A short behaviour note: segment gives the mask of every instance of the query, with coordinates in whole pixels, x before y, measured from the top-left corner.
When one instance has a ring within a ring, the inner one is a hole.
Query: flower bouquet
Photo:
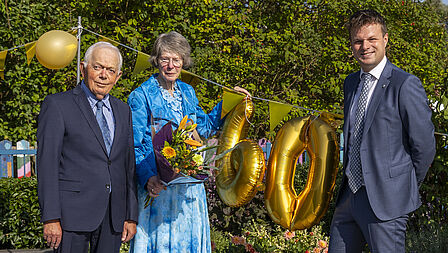
[[[191,177],[195,179],[189,180],[188,183],[202,183],[210,174],[209,168],[219,169],[215,167],[207,164],[221,157],[229,151],[224,152],[222,155],[204,161],[203,156],[199,153],[212,149],[216,149],[217,146],[212,146],[204,147],[200,141],[194,140],[191,136],[197,125],[191,120],[191,124],[186,124],[189,120],[186,115],[181,121],[178,128],[174,131],[172,129],[172,122],[169,122],[162,127],[153,137],[153,144],[157,167],[158,174],[162,182],[167,186],[174,180],[180,177]],[[146,208],[151,200],[151,199],[148,194],[145,203]]]

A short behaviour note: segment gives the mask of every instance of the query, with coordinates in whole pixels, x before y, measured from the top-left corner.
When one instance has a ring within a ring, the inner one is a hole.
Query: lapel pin
[[[385,88],[387,86],[384,84],[383,83],[382,88]]]

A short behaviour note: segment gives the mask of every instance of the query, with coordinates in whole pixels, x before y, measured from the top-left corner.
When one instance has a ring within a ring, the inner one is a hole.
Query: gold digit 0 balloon
[[[36,56],[38,60],[41,64],[47,68],[52,69],[59,69],[64,67],[68,65],[73,59],[77,51],[77,41],[76,37],[64,31],[54,30],[46,33],[41,36],[38,40],[36,44]]]
[[[217,190],[220,197],[223,202],[230,206],[236,207],[244,205],[252,199],[261,185],[264,175],[265,167],[264,156],[262,151],[258,144],[249,140],[241,140],[247,136],[249,125],[246,119],[250,119],[253,114],[253,104],[250,99],[246,98],[235,107],[227,116],[223,126],[222,134],[219,140],[219,146],[216,153],[219,154],[231,148],[235,147],[235,149],[228,153],[221,159],[216,161],[216,165],[220,170],[216,180]]]
[[[272,147],[268,165],[268,169],[266,181],[265,199],[267,211],[274,222],[293,231],[308,228],[317,223],[325,213],[328,207],[334,189],[337,172],[339,157],[338,148],[334,131],[326,122],[320,119],[313,120],[308,117],[293,119],[285,123],[278,133]],[[294,175],[297,162],[299,156],[306,149],[310,156],[310,166],[308,174],[308,179],[304,190],[297,195],[293,187]]]

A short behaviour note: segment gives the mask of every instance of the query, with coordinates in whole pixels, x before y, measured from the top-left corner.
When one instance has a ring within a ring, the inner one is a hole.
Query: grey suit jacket
[[[365,123],[360,151],[362,167],[362,172],[369,201],[376,216],[382,220],[389,220],[409,213],[418,208],[421,204],[419,193],[419,184],[423,181],[435,154],[435,148],[434,127],[431,120],[431,111],[428,105],[428,100],[422,84],[418,78],[404,71],[387,61],[386,65],[376,86],[366,113]],[[344,150],[347,150],[350,136],[348,130],[350,110],[353,98],[360,81],[360,73],[356,72],[348,76],[344,83]],[[344,152],[343,162],[344,168],[344,176],[348,158],[347,152]]]
[[[99,226],[103,219],[110,200],[111,215],[113,227],[116,232],[121,232],[125,220],[138,221],[138,211],[136,189],[135,164],[131,113],[128,105],[110,95],[110,101],[115,120],[115,133],[110,155],[107,154],[101,131],[92,110],[80,85],[71,90],[47,96],[42,105],[38,120],[37,138],[38,142],[37,156],[38,192],[39,202],[42,212],[42,222],[54,219],[61,219],[62,229],[70,231],[93,231]]]

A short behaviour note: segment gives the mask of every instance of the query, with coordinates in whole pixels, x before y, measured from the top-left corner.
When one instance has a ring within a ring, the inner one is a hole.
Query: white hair
[[[92,55],[95,50],[102,48],[108,48],[116,52],[118,56],[118,70],[120,71],[122,66],[122,62],[123,62],[122,56],[118,48],[110,43],[108,42],[100,41],[90,46],[85,53],[84,58],[84,67],[87,67],[88,62],[91,60]]]

